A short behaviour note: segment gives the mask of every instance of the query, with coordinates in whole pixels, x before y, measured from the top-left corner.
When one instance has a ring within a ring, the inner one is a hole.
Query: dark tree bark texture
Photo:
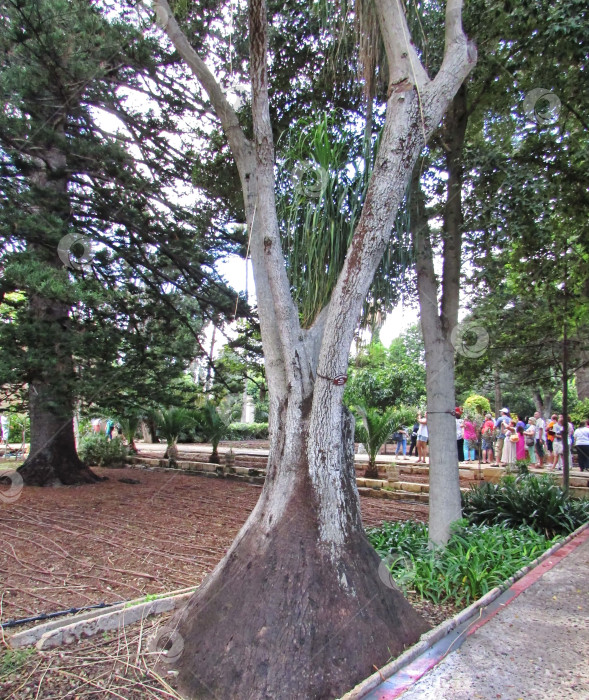
[[[175,662],[181,689],[186,698],[217,698],[230,696],[242,700],[290,700],[334,698],[349,690],[351,683],[358,682],[419,639],[429,626],[384,575],[381,560],[367,540],[362,528],[354,471],[352,420],[344,420],[346,450],[345,471],[345,496],[354,528],[337,560],[328,548],[321,546],[314,487],[310,480],[305,445],[302,439],[299,464],[280,464],[280,453],[269,464],[267,479],[259,503],[225,559],[170,625],[172,649],[179,638],[182,654]],[[283,476],[285,468],[294,476],[286,493]],[[171,666],[160,662],[160,672],[164,674]]]

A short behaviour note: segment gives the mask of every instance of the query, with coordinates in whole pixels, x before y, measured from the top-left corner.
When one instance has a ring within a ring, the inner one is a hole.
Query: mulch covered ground
[[[47,489],[26,488],[15,503],[0,503],[0,621],[104,602],[109,603],[197,585],[222,557],[257,501],[261,488],[247,483],[168,472],[158,472],[136,469],[95,469],[110,480],[96,485]],[[77,645],[42,653],[30,650],[6,651],[0,641],[0,698],[164,698],[177,697],[172,688],[152,671],[153,653],[145,646],[153,628],[163,624],[163,616],[126,628],[124,636],[92,638]],[[386,520],[427,519],[427,505],[362,498],[361,503],[365,526],[375,526]],[[433,625],[450,614],[453,610],[419,605]],[[138,484],[120,483],[121,478],[138,479]]]
[[[133,599],[148,594],[170,591],[198,584],[222,557],[256,503],[262,487],[241,482],[188,475],[176,472],[159,472],[136,469],[95,469],[110,479],[100,484],[46,489],[25,488],[17,502],[0,504],[0,596],[2,621],[91,604]],[[427,519],[427,506],[361,498],[362,510],[366,527],[377,525],[386,520]],[[121,478],[137,479],[139,484],[120,483]]]

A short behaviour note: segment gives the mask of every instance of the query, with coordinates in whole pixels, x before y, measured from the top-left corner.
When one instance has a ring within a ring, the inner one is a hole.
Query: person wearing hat
[[[506,427],[511,421],[508,407],[501,408],[500,416],[495,420],[495,428],[497,432],[496,451],[495,457],[497,462],[501,463],[502,456],[506,434]]]

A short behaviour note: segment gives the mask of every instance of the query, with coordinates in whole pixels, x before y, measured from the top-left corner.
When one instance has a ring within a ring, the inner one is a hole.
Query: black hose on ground
[[[66,610],[48,613],[42,613],[38,616],[8,621],[0,624],[1,629],[5,629],[14,627],[28,623],[44,620],[90,610],[110,607],[126,601],[118,601],[113,603],[101,603],[80,608],[71,608]]]

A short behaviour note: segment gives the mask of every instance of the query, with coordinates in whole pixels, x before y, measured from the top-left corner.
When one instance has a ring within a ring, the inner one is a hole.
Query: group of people
[[[393,435],[393,439],[397,444],[395,455],[398,456],[401,452],[405,457],[407,453],[407,440],[410,439],[409,456],[413,456],[414,451],[417,457],[417,464],[421,463],[426,464],[428,455],[428,440],[427,411],[423,414],[419,412],[410,434],[404,425],[399,426]]]
[[[115,422],[111,419],[107,419],[105,426],[105,433],[108,440],[112,440],[115,427],[116,427]],[[95,433],[101,433],[102,422],[100,418],[95,418],[91,420],[92,431]]]
[[[517,461],[527,461],[537,467],[552,470],[563,470],[565,441],[569,440],[569,466],[572,466],[572,449],[575,445],[580,471],[589,471],[589,420],[575,429],[570,419],[565,424],[564,415],[553,414],[549,420],[544,420],[538,410],[526,420],[511,415],[509,408],[502,408],[498,417],[494,419],[491,413],[487,413],[482,421],[463,413],[462,409],[457,407],[454,412],[456,417],[456,436],[458,462],[476,461],[479,450],[482,464],[499,464],[503,466],[513,464]],[[427,413],[419,413],[410,433],[404,426],[399,426],[392,437],[397,443],[395,455],[407,455],[407,442],[410,438],[409,456],[416,455],[417,464],[427,464],[428,452],[428,438]]]
[[[483,423],[477,422],[469,415],[462,417],[462,409],[456,408],[456,436],[459,461],[474,461],[480,438],[481,463],[497,463],[504,466],[520,461],[528,461],[538,468],[545,468],[551,470],[562,470],[564,463],[563,459],[565,441],[569,441],[569,448],[576,446],[580,471],[589,471],[589,421],[576,429],[570,419],[565,424],[564,415],[553,414],[546,422],[538,411],[526,420],[511,415],[508,408],[502,408],[500,414],[495,420],[490,413],[486,414]],[[572,451],[569,449],[569,466],[572,466]]]

